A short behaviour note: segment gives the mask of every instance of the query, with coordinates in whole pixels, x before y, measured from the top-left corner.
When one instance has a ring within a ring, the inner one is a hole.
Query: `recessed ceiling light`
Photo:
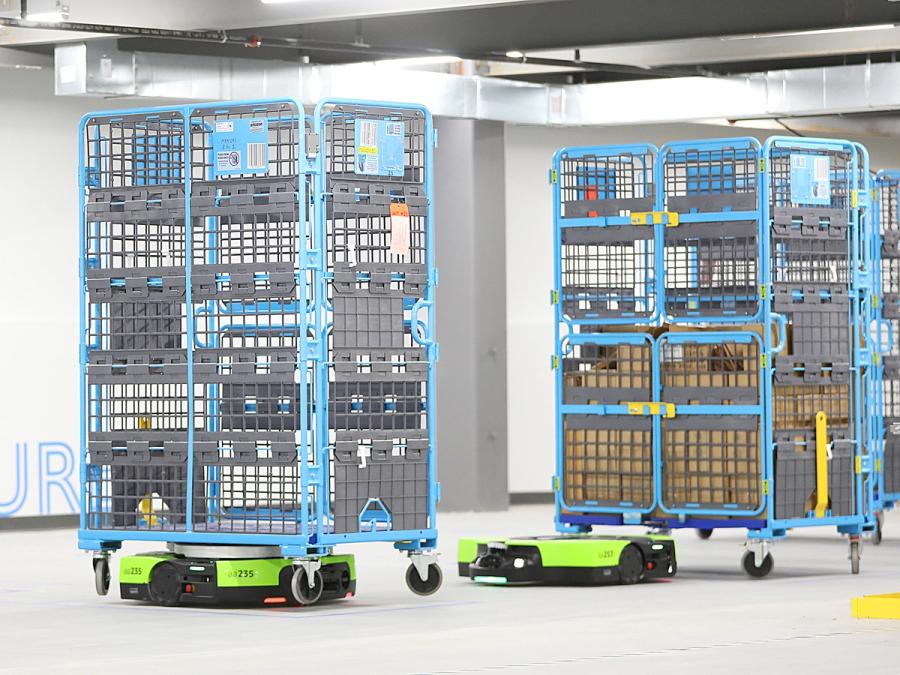
[[[525,54],[521,51],[517,50],[510,50],[512,51],[507,51],[505,55],[510,58],[519,59],[524,58]]]

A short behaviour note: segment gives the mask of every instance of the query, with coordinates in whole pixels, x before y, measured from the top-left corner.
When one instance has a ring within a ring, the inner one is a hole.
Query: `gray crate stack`
[[[89,473],[86,520],[91,527],[132,530],[185,530],[187,514],[187,446],[188,408],[185,256],[184,119],[179,110],[152,113],[92,118],[85,123],[86,138],[103,137],[106,143],[86,143],[87,191],[83,237],[86,290],[86,409]]]
[[[898,193],[900,189],[900,177],[894,172],[887,172],[878,176],[881,238],[881,263],[882,315],[884,320],[890,323],[894,338],[893,352],[883,358],[883,381],[882,386],[883,402],[884,446],[883,470],[884,474],[883,491],[889,495],[900,495],[900,345],[898,345],[900,325],[900,213],[898,209]]]
[[[787,348],[774,358],[775,518],[805,518],[813,505],[808,502],[816,483],[816,413],[822,410],[827,416],[828,439],[832,446],[829,473],[830,510],[833,516],[849,516],[854,514],[854,471],[852,437],[854,419],[851,382],[852,346],[851,315],[848,293],[851,265],[848,215],[850,210],[848,181],[853,157],[848,151],[816,148],[804,152],[810,162],[819,161],[826,165],[829,198],[820,206],[796,206],[792,197],[792,165],[796,152],[773,152],[768,169],[771,201],[770,254],[774,311],[786,317],[788,324]]]
[[[193,355],[195,494],[207,496],[195,508],[194,530],[287,535],[296,531],[300,506],[297,434],[300,427],[299,386],[296,382],[305,297],[301,297],[298,282],[301,240],[305,230],[300,209],[303,177],[299,174],[299,150],[303,133],[303,111],[289,102],[193,109],[190,122],[191,174],[191,281],[195,344]],[[244,162],[238,170],[220,171],[213,135],[217,129],[232,129],[239,119],[256,127],[265,160],[257,171]]]

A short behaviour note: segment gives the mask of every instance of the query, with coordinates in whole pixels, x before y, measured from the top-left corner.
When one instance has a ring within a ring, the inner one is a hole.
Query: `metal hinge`
[[[765,158],[760,158],[759,161],[759,171],[761,172],[765,172],[766,168],[766,162]]]
[[[550,171],[549,169],[549,181],[551,184],[555,184],[557,182],[558,178],[558,173],[555,169],[551,169]]]
[[[763,352],[760,356],[760,365],[763,369],[768,367],[768,354]]]
[[[765,300],[767,299],[768,295],[768,291],[767,287],[765,284],[761,285],[760,286],[760,299]]]
[[[556,355],[552,355],[551,358],[551,369],[555,370],[558,369],[559,365],[559,357]]]
[[[550,295],[550,304],[553,305],[557,305],[559,302],[559,294],[557,290],[551,290]]]
[[[771,491],[771,481],[767,479],[765,480],[764,480],[762,484],[763,490],[763,494],[765,495],[769,495]]]
[[[315,133],[309,132],[305,134],[305,152],[308,157],[313,157],[317,155],[319,150],[319,135]]]
[[[558,476],[553,476],[552,479],[551,484],[553,493],[554,492],[558,492],[560,488],[560,481]]]
[[[664,224],[668,227],[677,227],[679,224],[679,215],[677,212],[665,211],[651,211],[647,212],[632,212],[630,217],[632,225],[647,225]]]
[[[873,366],[878,366],[880,361],[880,357],[878,353],[873,352],[872,355]]]
[[[852,208],[857,208],[859,203],[859,195],[858,190],[854,189],[851,194],[851,204]]]
[[[880,303],[880,299],[878,295],[873,295],[872,300],[873,308],[877,309],[879,307]]]

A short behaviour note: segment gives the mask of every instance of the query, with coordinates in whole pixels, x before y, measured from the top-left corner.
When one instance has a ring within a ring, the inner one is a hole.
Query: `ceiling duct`
[[[310,106],[325,97],[385,99],[423,103],[436,115],[542,125],[580,126],[694,121],[712,118],[754,119],[900,110],[900,63],[885,63],[776,71],[729,77],[691,77],[579,85],[545,85],[499,79],[408,70],[399,71],[373,63],[326,66],[296,65],[280,61],[119,51],[114,40],[96,40],[56,47],[56,94],[168,98],[184,100],[224,100],[288,96]]]

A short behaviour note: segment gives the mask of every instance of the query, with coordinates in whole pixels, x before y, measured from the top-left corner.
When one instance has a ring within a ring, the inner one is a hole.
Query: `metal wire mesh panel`
[[[426,119],[423,110],[342,104],[329,106],[321,131],[325,165],[324,205],[326,222],[325,247],[329,269],[337,263],[347,263],[351,266],[389,263],[421,266],[425,264],[428,199],[425,182],[426,136]]]
[[[295,534],[300,520],[300,502],[298,453],[292,438],[288,437],[284,442],[257,440],[209,442],[202,441],[195,443],[195,494],[204,495],[195,508],[195,531],[265,534]]]
[[[774,411],[773,420],[775,431],[797,429],[815,429],[816,414],[820,411],[826,412],[829,426],[848,427],[852,425],[852,411],[849,384],[809,385],[777,385],[773,386],[773,397]]]
[[[884,476],[884,490],[888,493],[896,493],[900,492],[900,434],[895,431],[892,427],[886,430],[885,439],[883,466]]]
[[[90,526],[102,529],[155,530],[184,530],[187,525],[187,431],[190,425],[187,377],[187,330],[185,268],[184,119],[180,111],[164,110],[151,113],[90,117],[84,126],[84,226],[82,242],[86,300],[83,338],[87,353],[85,397],[83,401],[87,435],[86,515]]]
[[[663,401],[685,405],[700,405],[757,404],[760,400],[760,350],[758,340],[749,337],[744,341],[726,338],[712,344],[706,339],[669,340],[663,336],[659,350],[661,395]]]
[[[670,317],[698,317],[711,318],[752,317],[757,313],[759,305],[759,277],[758,273],[759,247],[756,221],[731,221],[719,223],[687,223],[664,230],[665,255],[666,311]]]
[[[360,433],[338,432],[333,455],[333,526],[336,533],[380,531],[378,530],[415,530],[428,528],[429,477],[428,472],[428,441],[426,432],[404,434],[398,437],[389,433],[368,431]]]
[[[670,509],[757,509],[762,503],[761,475],[762,467],[760,421],[757,416],[731,415],[691,415],[662,420],[662,492],[664,505]]]
[[[258,179],[262,175],[272,178],[286,178],[297,181],[301,145],[304,135],[302,113],[294,103],[278,101],[243,105],[227,104],[217,107],[205,106],[192,109],[190,115],[190,175],[192,183],[214,180],[219,181],[241,181]]]
[[[90,190],[85,207],[85,226],[84,235],[85,265],[89,277],[106,278],[101,272],[116,271],[133,276],[145,268],[159,270],[158,275],[184,275],[185,253],[185,202],[183,185],[161,185],[160,186],[107,189],[98,188]]]
[[[567,317],[575,319],[598,319],[616,317],[648,318],[656,311],[656,276],[654,268],[655,234],[652,226],[632,224],[623,225],[563,227],[561,233],[562,306]],[[566,219],[626,216],[634,212],[647,212],[653,209],[655,196],[653,178],[655,153],[648,148],[640,151],[609,155],[583,154],[561,158],[558,180],[560,184],[560,213],[564,225]]]
[[[649,508],[653,502],[653,445],[652,420],[648,418],[616,415],[579,415],[565,414],[563,418],[563,491],[566,503],[569,507],[624,506],[632,508]],[[563,403],[570,405],[617,405],[632,401],[647,401],[652,399],[653,367],[652,347],[648,341],[635,342],[623,339],[619,343],[612,340],[600,343],[576,343],[568,345],[562,361],[563,381]]]
[[[816,443],[815,431],[776,432],[775,469],[775,517],[781,519],[808,517],[816,508],[817,498],[816,488],[817,484]],[[828,441],[831,448],[831,458],[828,462],[829,500],[827,507],[833,517],[852,515],[854,511],[853,449],[850,443],[847,429],[829,426]]]
[[[605,342],[601,343],[577,343],[568,345],[566,355],[562,358],[563,380],[563,403],[575,405],[586,405],[619,404],[630,401],[646,401],[652,399],[652,349],[649,342]]]
[[[182,183],[184,179],[185,146],[184,139],[184,118],[181,111],[160,109],[154,112],[92,117],[85,121],[83,144],[87,185],[91,188],[114,188],[169,185]]]
[[[898,191],[900,191],[900,176],[880,174],[877,178],[880,226],[882,234],[887,234],[891,232],[900,232],[900,210],[898,210]]]
[[[644,417],[608,415],[563,415],[563,496],[568,507],[603,507],[650,508],[654,502],[653,442],[652,419]]]
[[[181,435],[170,434],[161,438],[160,434],[134,433],[130,437],[145,440],[89,440],[87,463],[90,480],[85,483],[86,521],[94,529],[117,529],[147,531],[182,531],[186,529],[187,507],[187,444]]]
[[[759,252],[758,223],[756,219],[734,220],[724,218],[720,220],[710,219],[701,222],[684,222],[675,227],[666,227],[664,234],[666,312],[669,317],[727,318],[756,316],[759,306]],[[713,213],[731,211],[756,211],[758,207],[758,150],[755,145],[700,147],[675,144],[666,149],[662,155],[666,209],[680,214]]]
[[[429,328],[420,307],[431,298],[428,243],[430,203],[427,158],[429,123],[424,109],[336,103],[321,108],[319,132],[322,146],[321,210],[328,331],[323,377],[327,378],[327,406],[328,458],[331,468],[331,513],[334,533],[421,529],[429,526],[430,491],[429,474],[429,353],[426,345]]]

